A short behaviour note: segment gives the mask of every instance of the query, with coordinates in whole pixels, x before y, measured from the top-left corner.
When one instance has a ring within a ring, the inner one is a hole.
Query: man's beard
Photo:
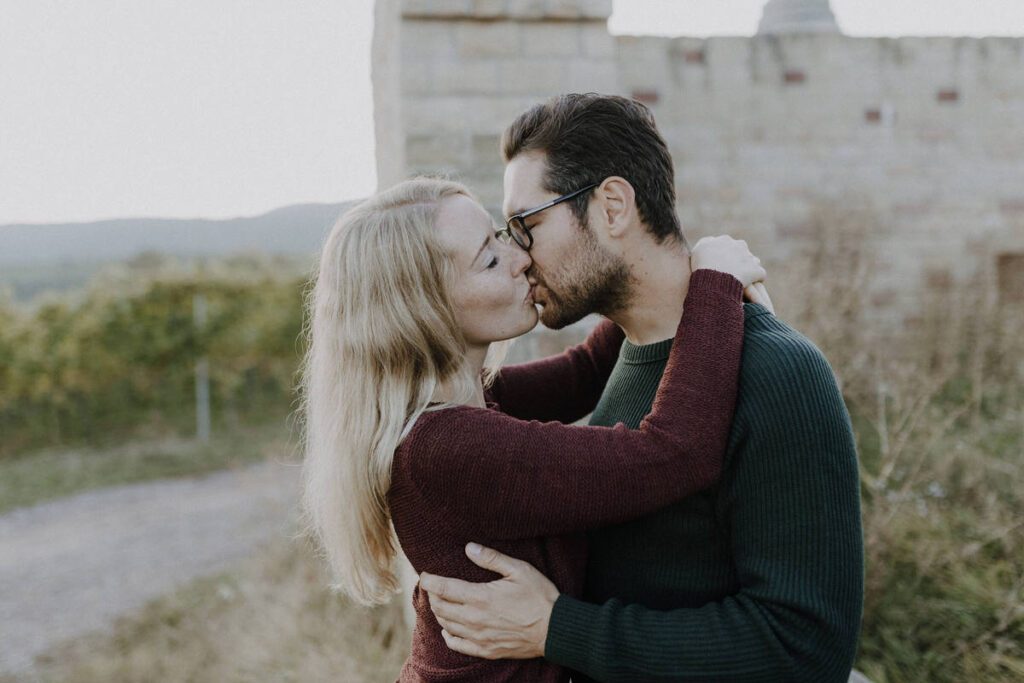
[[[628,267],[623,259],[604,250],[591,235],[585,235],[580,241],[580,249],[572,263],[562,269],[558,278],[553,278],[557,292],[550,288],[547,280],[539,282],[547,291],[547,299],[540,315],[540,320],[547,328],[560,329],[581,319],[592,312],[608,315],[627,307],[631,294],[631,275]]]

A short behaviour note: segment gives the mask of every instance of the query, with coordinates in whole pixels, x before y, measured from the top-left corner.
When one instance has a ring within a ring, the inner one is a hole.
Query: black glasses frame
[[[532,233],[525,223],[526,219],[561,203],[574,198],[599,186],[601,183],[593,183],[582,188],[556,198],[540,206],[515,214],[507,219],[505,228],[496,232],[496,236],[507,243],[511,240],[526,251],[530,251],[534,241]]]

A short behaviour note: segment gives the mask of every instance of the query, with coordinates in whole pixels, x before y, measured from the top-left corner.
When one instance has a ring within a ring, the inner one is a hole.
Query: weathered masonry
[[[1005,302],[1020,306],[1024,284],[1024,38],[854,38],[840,34],[825,0],[773,0],[767,4],[758,35],[751,37],[678,38],[611,36],[607,29],[611,0],[377,0],[374,52],[377,162],[382,187],[417,172],[447,172],[468,183],[496,215],[500,210],[502,166],[497,147],[502,129],[524,108],[558,92],[593,91],[629,95],[650,105],[671,147],[677,167],[678,208],[689,236],[726,232],[744,236],[775,267],[820,235],[823,214],[853,210],[868,214],[878,228],[870,236],[876,257],[871,276],[871,303],[881,314],[899,317],[913,306],[921,290],[953,289],[984,272]]]

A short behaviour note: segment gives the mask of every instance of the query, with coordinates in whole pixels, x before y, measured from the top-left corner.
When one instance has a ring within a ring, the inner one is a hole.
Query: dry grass
[[[234,573],[196,581],[180,591],[150,604],[139,613],[119,620],[112,635],[97,635],[58,646],[39,658],[38,670],[43,681],[87,683],[182,683],[264,681],[344,681],[348,683],[394,681],[409,648],[409,637],[398,602],[375,610],[357,608],[326,589],[327,576],[305,542],[279,542]]]
[[[855,424],[861,465],[866,562],[865,614],[857,666],[878,683],[902,681],[1024,681],[1024,474],[1024,311],[1000,305],[990,273],[980,272],[965,286],[927,294],[919,304],[913,324],[896,330],[873,322],[866,297],[876,256],[868,247],[880,226],[869,214],[825,210],[819,215],[815,241],[790,273],[791,285],[781,297],[783,313],[822,347],[837,373]],[[812,293],[794,286],[801,282],[817,283]]]
[[[1024,431],[1024,319],[998,306],[985,273],[972,285],[922,302],[917,326],[900,330],[885,329],[870,319],[866,292],[875,256],[866,249],[878,224],[867,213],[822,213],[816,240],[792,263],[769,265],[779,314],[817,341],[836,370],[855,424],[862,467],[863,516],[867,562],[865,617],[857,666],[877,682],[1024,681]],[[324,570],[306,548],[274,547],[236,575],[201,581],[120,623],[114,635],[74,643],[51,653],[44,670],[52,680],[97,681],[392,681],[409,646],[398,604],[372,612],[361,611],[326,592]]]

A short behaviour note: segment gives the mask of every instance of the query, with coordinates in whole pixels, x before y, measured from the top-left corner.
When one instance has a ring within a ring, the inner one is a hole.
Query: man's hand
[[[502,575],[502,579],[487,583],[474,583],[422,573],[418,585],[428,593],[431,608],[442,628],[442,634],[449,648],[463,654],[488,659],[525,659],[543,656],[550,616],[559,592],[553,584],[530,564],[504,555],[494,550],[471,543],[465,548],[468,558],[479,566]]]

